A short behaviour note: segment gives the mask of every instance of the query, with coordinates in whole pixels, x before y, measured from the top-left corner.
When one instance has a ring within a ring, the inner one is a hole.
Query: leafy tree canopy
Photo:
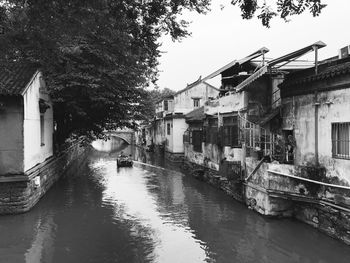
[[[143,89],[151,82],[155,82],[157,78],[157,59],[160,55],[158,39],[164,33],[169,33],[174,40],[187,36],[187,22],[179,18],[184,9],[204,13],[209,10],[211,0],[44,0],[0,0],[0,22],[5,34],[0,35],[0,65],[4,67],[14,61],[22,61],[39,63],[45,75],[46,82],[54,102],[54,116],[58,129],[58,137],[61,142],[66,138],[73,135],[78,136],[84,135],[91,138],[100,137],[104,129],[110,129],[124,126],[133,127],[134,123],[130,121],[144,119],[153,108],[149,105],[155,95]],[[256,12],[260,11],[259,19],[268,27],[270,19],[278,14],[285,19],[291,15],[299,14],[308,8],[313,15],[318,15],[324,6],[320,0],[275,0],[278,8],[276,12],[265,4],[259,5],[258,0],[232,0],[232,4],[241,7],[243,18],[251,18]]]
[[[304,12],[308,11],[314,16],[318,16],[326,5],[322,4],[322,0],[231,0],[231,4],[239,6],[241,10],[241,14],[244,19],[251,19],[257,12],[259,18],[264,26],[269,27],[271,19],[278,16],[288,22],[288,18],[294,15],[299,15]]]
[[[134,121],[144,118],[149,106],[149,94],[144,88],[152,81],[156,81],[157,74],[157,59],[159,55],[159,45],[157,41],[162,33],[168,33],[175,39],[187,36],[187,22],[177,18],[184,8],[201,13],[205,12],[209,4],[207,0],[181,0],[177,1],[165,0],[14,0],[0,1],[0,17],[5,33],[0,38],[0,64],[5,66],[14,61],[26,61],[39,63],[45,75],[46,82],[54,102],[54,115],[58,128],[58,136],[62,141],[69,136],[74,135],[79,136],[84,135],[92,138],[102,136],[103,130],[126,126],[132,128]]]

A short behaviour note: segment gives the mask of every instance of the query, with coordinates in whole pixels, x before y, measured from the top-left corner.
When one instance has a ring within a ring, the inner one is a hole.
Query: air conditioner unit
[[[344,58],[349,57],[350,53],[350,46],[346,46],[344,47],[339,50],[339,54],[338,58],[340,59]]]

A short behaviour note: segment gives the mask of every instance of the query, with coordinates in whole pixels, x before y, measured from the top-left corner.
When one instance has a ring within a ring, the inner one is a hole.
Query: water
[[[248,209],[216,189],[191,177],[178,172],[175,165],[165,161],[161,158],[124,145],[119,142],[111,141],[115,146],[101,146],[100,152],[92,152],[85,166],[77,173],[61,179],[47,194],[31,212],[25,214],[0,217],[0,262],[146,262],[173,263],[212,262],[302,262],[317,263],[334,262],[350,262],[350,247],[321,233],[307,225],[288,219],[281,220],[267,219]],[[132,168],[117,168],[115,159],[120,150],[134,155],[137,160]]]

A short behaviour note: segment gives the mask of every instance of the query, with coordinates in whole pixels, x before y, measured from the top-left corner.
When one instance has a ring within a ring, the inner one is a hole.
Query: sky
[[[279,18],[274,18],[270,24],[270,29],[262,26],[261,21],[256,18],[249,20],[242,20],[239,7],[230,5],[230,0],[212,0],[211,11],[205,15],[200,15],[194,12],[184,14],[184,18],[192,23],[188,28],[192,35],[179,42],[173,42],[169,36],[163,36],[160,41],[162,45],[161,49],[163,53],[160,59],[158,87],[162,88],[166,87],[176,91],[185,88],[187,84],[194,82],[201,76],[205,77],[233,60],[242,58],[263,47],[267,47],[270,51],[265,55],[269,58],[276,58],[314,43],[320,40],[328,45],[319,50],[319,58],[324,59],[338,55],[339,49],[350,44],[350,0],[322,0],[327,6],[318,18],[309,13],[290,17],[291,21],[287,22]],[[209,83],[220,87],[220,76],[209,81]],[[302,58],[313,59],[310,55]],[[221,8],[222,4],[226,7]]]

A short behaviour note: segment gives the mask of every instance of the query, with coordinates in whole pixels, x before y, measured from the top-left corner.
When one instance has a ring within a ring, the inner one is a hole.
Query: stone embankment
[[[350,219],[349,192],[342,189],[336,189],[336,191],[330,187],[320,187],[319,185],[301,180],[305,177],[295,178],[291,178],[270,172],[270,170],[276,170],[276,167],[290,169],[288,165],[283,166],[270,163],[264,163],[261,167],[249,180],[245,180],[243,176],[229,178],[222,175],[219,171],[200,165],[185,160],[183,167],[185,171],[198,179],[203,181],[223,191],[237,200],[246,204],[247,207],[265,216],[280,218],[288,217],[297,219],[314,227],[332,237],[342,241],[350,246]],[[247,162],[248,175],[251,173],[256,164]],[[300,175],[305,175],[305,171]],[[305,169],[307,173],[309,169]]]
[[[23,174],[12,176],[0,176],[0,214],[13,214],[26,212],[35,206],[35,205],[61,176],[69,174],[79,168],[83,164],[87,154],[89,151],[89,147],[83,146],[78,142],[72,145],[65,150],[51,157],[44,162],[34,167]]]

